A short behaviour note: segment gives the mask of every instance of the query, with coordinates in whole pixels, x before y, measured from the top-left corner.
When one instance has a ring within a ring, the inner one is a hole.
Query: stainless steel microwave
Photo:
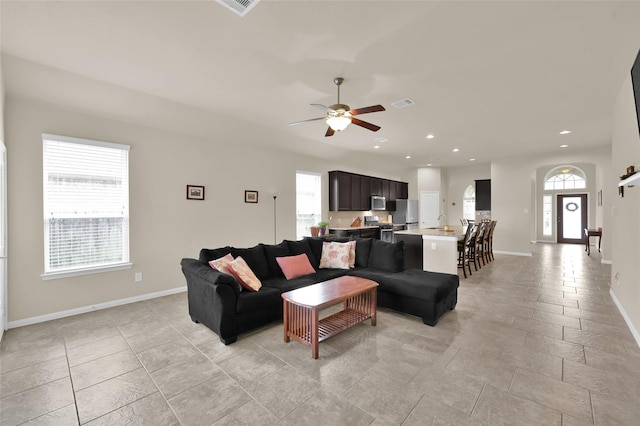
[[[374,211],[382,211],[386,210],[386,200],[384,196],[371,196],[371,210]]]

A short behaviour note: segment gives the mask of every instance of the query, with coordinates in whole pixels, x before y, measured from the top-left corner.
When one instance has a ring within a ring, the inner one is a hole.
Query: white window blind
[[[60,273],[64,276],[97,271],[114,267],[129,265],[129,218],[128,145],[116,144],[47,134],[43,134],[43,169],[45,273],[42,278],[52,278]]]

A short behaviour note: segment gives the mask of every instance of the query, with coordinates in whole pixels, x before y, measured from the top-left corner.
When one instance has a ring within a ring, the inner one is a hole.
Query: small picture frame
[[[205,188],[204,186],[194,185],[187,185],[187,194],[186,198],[189,200],[204,200],[205,192]]]
[[[245,203],[258,203],[258,191],[250,190],[245,190],[245,192],[244,199]]]

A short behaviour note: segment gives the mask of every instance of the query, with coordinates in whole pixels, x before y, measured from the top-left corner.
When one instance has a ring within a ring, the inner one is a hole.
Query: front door
[[[558,235],[557,242],[561,243],[584,244],[584,230],[587,226],[587,194],[578,194],[574,195],[557,195],[557,205]]]

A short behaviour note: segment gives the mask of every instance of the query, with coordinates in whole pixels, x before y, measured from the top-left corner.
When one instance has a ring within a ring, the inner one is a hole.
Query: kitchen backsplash
[[[349,227],[354,220],[358,217],[364,222],[364,216],[378,216],[381,223],[382,222],[386,222],[390,212],[386,211],[374,211],[376,212],[368,211],[329,211],[329,216],[330,218],[329,223],[329,227],[339,227],[337,228]]]

